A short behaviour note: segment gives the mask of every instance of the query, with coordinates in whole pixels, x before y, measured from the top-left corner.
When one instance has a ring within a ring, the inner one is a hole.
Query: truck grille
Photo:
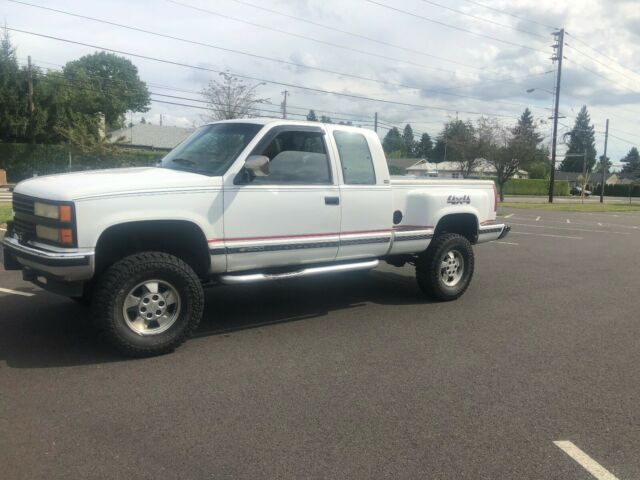
[[[27,219],[34,214],[34,205],[35,201],[33,198],[14,193],[13,196],[13,208],[15,215],[13,222],[13,228],[20,238],[24,239],[25,241],[35,237],[35,223]]]

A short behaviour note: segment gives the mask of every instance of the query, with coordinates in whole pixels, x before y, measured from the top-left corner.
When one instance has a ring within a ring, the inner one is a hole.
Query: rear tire
[[[470,242],[463,236],[456,234],[443,234],[435,237],[425,251],[419,255],[416,265],[416,276],[419,287],[427,296],[440,301],[449,301],[457,299],[464,294],[470,283],[474,272],[474,254]]]
[[[94,318],[110,343],[121,352],[131,357],[147,357],[171,352],[188,338],[198,326],[202,316],[204,304],[204,294],[200,280],[191,267],[177,257],[165,253],[155,252],[145,252],[129,256],[112,265],[99,279],[93,293],[92,309]]]

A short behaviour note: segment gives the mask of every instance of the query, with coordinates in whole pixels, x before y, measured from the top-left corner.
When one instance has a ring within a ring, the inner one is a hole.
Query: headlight
[[[54,228],[42,225],[36,225],[36,234],[37,238],[53,242],[59,243],[63,245],[73,245],[73,230],[69,228]]]
[[[38,202],[34,202],[34,213],[36,216],[53,219],[59,220],[63,222],[71,222],[71,205],[54,205],[46,203]]]

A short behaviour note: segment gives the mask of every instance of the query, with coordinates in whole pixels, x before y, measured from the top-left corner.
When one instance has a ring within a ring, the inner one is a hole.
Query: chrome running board
[[[363,262],[344,264],[340,264],[306,268],[301,270],[291,272],[272,274],[259,273],[251,274],[223,275],[219,277],[220,282],[227,285],[244,284],[258,282],[298,278],[329,273],[345,272],[372,269],[378,266],[379,262],[377,259]]]

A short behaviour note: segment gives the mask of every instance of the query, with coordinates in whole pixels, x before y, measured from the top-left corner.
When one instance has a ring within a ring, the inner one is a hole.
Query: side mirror
[[[264,177],[270,175],[270,161],[267,156],[259,155],[250,155],[245,161],[244,168],[249,172],[250,176],[255,177]]]

